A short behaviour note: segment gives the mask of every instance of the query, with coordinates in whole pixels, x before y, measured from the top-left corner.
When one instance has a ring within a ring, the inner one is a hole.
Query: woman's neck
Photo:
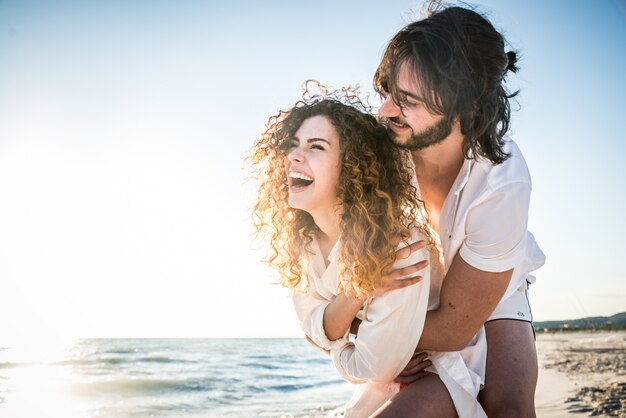
[[[311,214],[315,223],[319,229],[319,233],[317,238],[319,246],[322,252],[323,258],[328,266],[328,257],[331,250],[338,240],[341,234],[340,221],[341,223],[341,213],[335,208],[332,210],[322,213]]]

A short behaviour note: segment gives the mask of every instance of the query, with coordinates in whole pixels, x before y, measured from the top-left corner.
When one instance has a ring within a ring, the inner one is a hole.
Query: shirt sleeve
[[[423,277],[420,282],[402,289],[394,290],[372,300],[367,312],[367,318],[361,323],[355,342],[347,341],[340,347],[331,349],[331,357],[338,372],[347,381],[358,384],[367,382],[390,383],[402,371],[412,356],[422,333],[427,308],[430,279],[430,270],[428,268],[417,273]],[[428,258],[428,249],[423,249],[396,263],[393,268],[404,267]]]
[[[531,187],[529,183],[523,182],[516,182],[502,187],[491,192],[468,212],[465,232],[466,238],[460,248],[459,253],[463,260],[477,269],[490,272],[501,272],[509,270],[519,263],[525,256],[528,215]]]
[[[316,291],[315,286],[311,286],[304,292],[297,290],[293,295],[292,299],[296,313],[299,319],[301,329],[317,345],[327,350],[342,346],[348,341],[349,329],[344,336],[336,340],[332,341],[327,338],[323,325],[324,312],[331,300],[325,299]]]

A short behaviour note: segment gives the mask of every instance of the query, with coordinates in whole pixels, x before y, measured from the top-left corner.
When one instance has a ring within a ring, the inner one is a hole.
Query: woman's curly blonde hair
[[[416,190],[412,183],[412,170],[408,163],[409,155],[393,144],[386,129],[370,113],[370,107],[362,102],[352,87],[333,92],[314,82],[320,93],[312,95],[308,81],[303,97],[290,109],[269,118],[265,131],[255,142],[247,159],[254,177],[260,182],[257,200],[253,208],[253,222],[257,236],[269,251],[265,260],[280,273],[282,285],[294,291],[305,277],[303,263],[311,252],[311,243],[319,230],[310,214],[302,210],[291,208],[288,204],[288,183],[284,167],[284,159],[293,136],[306,119],[320,115],[325,116],[332,123],[340,138],[341,167],[338,189],[338,199],[343,208],[340,222],[341,232],[341,244],[338,256],[338,292],[342,291],[354,296],[369,295],[377,286],[382,276],[386,274],[394,263],[396,248],[400,241],[408,241],[414,228],[420,229],[427,238],[430,234],[419,219],[422,202],[416,198]]]

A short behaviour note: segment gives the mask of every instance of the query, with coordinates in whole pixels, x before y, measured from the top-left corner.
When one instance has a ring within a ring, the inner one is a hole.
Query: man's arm
[[[440,297],[440,304],[439,309],[427,312],[426,322],[417,349],[419,351],[427,350],[442,351],[461,351],[485,322],[496,307],[506,290],[512,277],[513,269],[502,272],[486,272],[473,267],[463,260],[458,253],[454,259],[442,285]]]
[[[463,349],[492,313],[506,291],[512,277],[513,269],[525,255],[524,239],[526,239],[528,211],[531,188],[529,181],[517,181],[504,185],[497,189],[491,190],[484,196],[477,200],[467,214],[463,231],[465,234],[464,241],[454,258],[442,284],[439,309],[427,313],[426,324],[418,348],[440,351],[455,351]]]

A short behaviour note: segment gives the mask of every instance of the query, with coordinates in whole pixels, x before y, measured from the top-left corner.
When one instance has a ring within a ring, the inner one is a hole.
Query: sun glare
[[[71,386],[79,379],[73,372],[72,367],[64,362],[67,358],[69,351],[73,345],[73,341],[68,339],[46,340],[22,339],[0,348],[0,376],[3,381],[3,387],[0,393],[0,415],[14,417],[61,416],[70,418],[84,417],[87,410],[86,405],[71,395]]]

